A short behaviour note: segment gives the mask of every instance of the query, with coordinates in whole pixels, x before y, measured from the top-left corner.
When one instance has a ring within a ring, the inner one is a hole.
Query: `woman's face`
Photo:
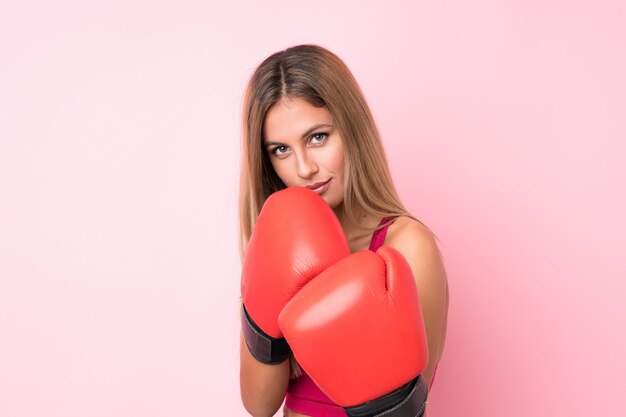
[[[331,113],[324,107],[316,107],[299,98],[284,98],[269,109],[266,115],[263,132],[263,146],[268,155],[275,172],[287,187],[304,186],[314,190],[334,209],[343,202],[344,168],[345,164],[343,141],[335,125]]]

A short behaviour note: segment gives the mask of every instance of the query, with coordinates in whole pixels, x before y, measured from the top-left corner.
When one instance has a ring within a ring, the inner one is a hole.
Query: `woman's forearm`
[[[290,370],[289,359],[277,365],[267,365],[258,361],[252,356],[247,347],[243,336],[241,336],[240,351],[240,390],[243,403],[247,411],[254,417],[272,417],[280,407],[284,399],[289,381]]]

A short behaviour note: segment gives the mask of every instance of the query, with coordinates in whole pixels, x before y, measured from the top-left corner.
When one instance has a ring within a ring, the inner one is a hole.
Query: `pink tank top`
[[[291,410],[305,415],[317,417],[345,417],[346,413],[342,407],[337,405],[323,393],[305,371],[302,368],[302,376],[291,380],[288,387],[284,405]],[[380,221],[379,226],[389,221],[384,227],[374,232],[368,250],[375,251],[383,245],[389,225],[396,219],[384,218]]]

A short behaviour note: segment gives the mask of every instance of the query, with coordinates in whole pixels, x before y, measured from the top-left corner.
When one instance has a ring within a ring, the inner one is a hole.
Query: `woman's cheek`
[[[284,184],[288,187],[295,185],[294,178],[295,168],[291,167],[288,161],[280,161],[276,164],[278,169],[274,168],[277,174]]]

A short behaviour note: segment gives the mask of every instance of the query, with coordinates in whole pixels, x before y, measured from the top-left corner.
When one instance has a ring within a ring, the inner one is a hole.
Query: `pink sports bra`
[[[284,405],[291,410],[305,415],[317,417],[345,417],[346,414],[343,408],[337,405],[320,390],[314,382],[302,368],[302,376],[291,380],[288,387]],[[392,224],[395,219],[386,217],[380,221],[379,226],[388,222],[384,227],[374,232],[368,249],[375,252],[384,243],[388,227]]]

